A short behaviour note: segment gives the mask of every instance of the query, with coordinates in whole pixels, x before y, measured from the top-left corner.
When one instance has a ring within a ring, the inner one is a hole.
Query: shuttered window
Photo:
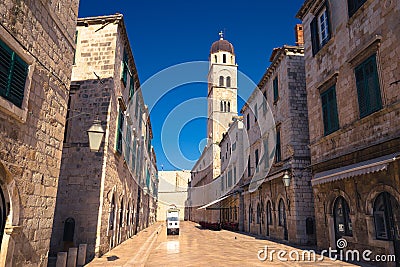
[[[275,77],[273,81],[273,90],[274,98],[274,102],[278,101],[279,96],[278,81],[278,77]]]
[[[130,77],[129,95],[129,99],[130,98],[134,95],[134,79],[132,74]]]
[[[281,160],[281,132],[280,128],[277,128],[276,131],[276,143],[275,156],[275,160],[276,162],[280,162]]]
[[[122,153],[122,149],[123,135],[123,124],[124,120],[123,113],[124,112],[120,111],[118,119],[117,133],[116,148],[117,152]]]
[[[339,129],[339,125],[337,107],[336,90],[334,85],[327,90],[321,94],[322,110],[323,118],[324,130],[324,134],[327,135]]]
[[[376,63],[376,55],[372,55],[358,66],[355,69],[356,84],[357,88],[360,117],[362,118],[381,109],[382,107],[382,102]]]
[[[28,64],[21,59],[16,53],[3,42],[0,39],[0,95],[21,109],[24,96],[25,86],[27,76],[28,72]]]
[[[311,36],[312,46],[312,50],[313,56],[330,40],[331,36],[331,27],[330,18],[329,5],[327,0],[324,5],[322,7],[318,12],[310,24]]]
[[[135,168],[136,160],[137,146],[136,148],[137,144],[136,138],[137,137],[133,136],[133,142],[132,153],[131,164],[132,172],[134,172]]]
[[[128,164],[129,161],[130,152],[131,148],[130,150],[131,140],[131,130],[129,126],[127,126],[126,131],[126,135],[125,152],[125,159]]]
[[[129,64],[128,63],[128,55],[126,51],[124,51],[123,57],[122,68],[123,68],[122,75],[122,80],[124,84],[125,87],[127,85],[128,73]]]

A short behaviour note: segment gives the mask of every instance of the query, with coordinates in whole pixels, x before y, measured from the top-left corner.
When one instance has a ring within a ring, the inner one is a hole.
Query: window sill
[[[314,58],[319,58],[323,57],[326,52],[326,51],[334,42],[335,37],[333,36],[331,36],[331,37],[328,42],[327,42],[315,53]]]

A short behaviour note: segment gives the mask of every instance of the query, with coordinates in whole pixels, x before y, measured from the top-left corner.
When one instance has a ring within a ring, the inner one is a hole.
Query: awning
[[[206,208],[211,206],[212,205],[217,203],[233,195],[234,194],[236,193],[231,193],[229,194],[224,196],[205,205],[201,207],[198,208],[198,210],[202,209],[206,209]]]
[[[347,178],[365,174],[372,173],[380,171],[387,169],[389,163],[399,159],[400,152],[388,155],[365,161],[326,171],[315,174],[314,178],[311,180],[312,186],[316,185],[330,182]]]

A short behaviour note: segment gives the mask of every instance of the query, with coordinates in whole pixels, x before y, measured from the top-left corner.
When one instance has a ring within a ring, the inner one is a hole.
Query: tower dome
[[[228,52],[232,54],[234,54],[234,49],[232,44],[228,41],[223,39],[223,35],[221,31],[220,36],[220,40],[214,42],[211,47],[210,52],[210,54],[220,52],[218,51],[223,51]]]

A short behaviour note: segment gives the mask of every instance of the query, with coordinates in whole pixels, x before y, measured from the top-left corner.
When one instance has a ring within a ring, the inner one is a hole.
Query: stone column
[[[66,252],[58,252],[57,256],[56,267],[66,267],[67,263],[67,257],[68,253]]]
[[[87,244],[80,244],[78,250],[77,265],[79,266],[83,266],[86,262],[86,258]]]
[[[78,248],[69,248],[68,254],[67,267],[76,267],[76,263],[78,251]]]

